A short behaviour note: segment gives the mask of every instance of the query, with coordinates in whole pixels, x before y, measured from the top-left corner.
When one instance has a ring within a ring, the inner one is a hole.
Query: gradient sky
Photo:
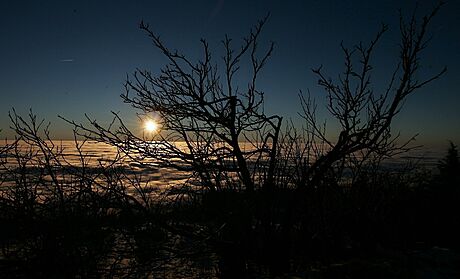
[[[57,138],[70,138],[71,127],[57,118],[57,114],[78,121],[84,121],[84,112],[103,123],[109,121],[110,111],[118,111],[130,125],[138,125],[135,111],[119,99],[125,78],[138,67],[157,71],[165,62],[160,53],[151,47],[149,40],[138,28],[139,20],[144,20],[159,34],[167,45],[195,57],[199,50],[199,38],[206,38],[218,56],[222,52],[220,41],[226,33],[237,41],[260,19],[270,12],[271,16],[263,32],[261,46],[268,45],[269,40],[276,43],[273,56],[260,76],[259,85],[266,93],[266,107],[268,111],[298,120],[296,114],[300,107],[297,96],[300,90],[309,90],[320,102],[325,96],[310,69],[322,65],[328,75],[335,78],[343,68],[343,58],[339,47],[342,40],[348,47],[361,41],[366,42],[372,39],[382,22],[388,24],[390,28],[378,48],[373,64],[377,71],[374,77],[375,88],[383,86],[395,64],[398,53],[398,8],[406,14],[411,14],[416,1],[367,1],[322,0],[288,1],[207,0],[187,1],[34,1],[2,0],[0,4],[0,97],[0,137],[13,137],[9,128],[8,111],[13,107],[23,115],[31,108],[41,117],[52,122],[52,134]],[[434,73],[446,65],[449,71],[440,79],[425,87],[407,101],[402,113],[394,120],[394,131],[401,131],[404,137],[420,133],[419,142],[423,144],[445,144],[448,138],[460,145],[460,1],[450,1],[440,12],[431,25],[432,42],[422,58],[422,74]],[[424,14],[436,1],[420,1],[419,13]],[[326,118],[325,110],[319,115]]]

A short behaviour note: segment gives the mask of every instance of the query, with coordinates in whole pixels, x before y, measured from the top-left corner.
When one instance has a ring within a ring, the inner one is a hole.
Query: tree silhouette
[[[450,176],[459,175],[460,168],[460,164],[457,147],[453,142],[450,142],[450,144],[446,157],[441,160],[440,161],[438,165],[441,177],[446,176]]]
[[[404,101],[418,89],[442,76],[445,72],[446,68],[435,74],[420,80],[416,77],[419,73],[421,52],[428,46],[427,29],[429,24],[444,3],[440,1],[429,15],[424,16],[419,25],[414,13],[407,23],[400,14],[400,27],[401,37],[399,61],[393,72],[385,89],[381,90],[375,90],[372,85],[372,75],[373,69],[371,62],[375,49],[388,27],[384,24],[373,40],[366,46],[361,43],[350,49],[341,44],[345,59],[345,68],[337,82],[327,77],[323,72],[322,66],[311,71],[318,77],[318,84],[326,91],[327,105],[327,111],[340,123],[341,129],[335,142],[326,135],[326,130],[316,118],[316,105],[309,95],[300,95],[303,111],[302,115],[306,122],[306,131],[314,138],[313,142],[320,143],[326,146],[317,160],[303,173],[301,186],[309,182],[314,185],[319,180],[335,165],[342,169],[345,164],[357,163],[356,167],[368,159],[379,157],[390,157],[396,154],[411,149],[408,145],[415,137],[404,143],[398,143],[399,134],[393,135],[391,129],[391,123],[402,108]]]
[[[358,171],[367,160],[379,160],[410,149],[409,144],[415,137],[404,143],[398,143],[399,134],[394,135],[391,130],[391,123],[402,108],[404,101],[418,89],[442,76],[446,69],[422,79],[418,80],[421,54],[428,44],[427,31],[429,24],[445,2],[440,1],[419,23],[414,12],[407,23],[400,15],[400,29],[401,37],[399,61],[389,79],[387,87],[382,90],[375,90],[372,85],[373,68],[371,64],[375,49],[388,28],[384,25],[367,47],[361,43],[350,49],[342,45],[345,61],[345,69],[337,81],[327,77],[321,67],[312,70],[318,78],[318,84],[326,91],[327,109],[342,127],[335,141],[327,137],[325,127],[317,120],[315,103],[309,95],[301,95],[302,113],[306,126],[304,136],[289,135],[293,130],[288,129],[282,137],[285,142],[279,142],[282,118],[277,115],[265,115],[263,93],[257,89],[257,78],[273,50],[273,43],[259,56],[259,36],[267,19],[261,20],[244,40],[240,48],[233,48],[231,39],[227,37],[223,40],[224,52],[223,65],[214,61],[207,42],[202,40],[203,59],[194,62],[178,51],[173,51],[165,45],[146,23],[141,22],[140,27],[149,37],[154,46],[167,58],[168,64],[156,75],[147,70],[137,70],[125,83],[126,92],[120,96],[124,101],[145,114],[155,113],[160,116],[164,131],[148,139],[134,135],[115,113],[114,122],[107,128],[100,126],[96,120],[89,119],[92,128],[68,120],[83,137],[114,144],[128,154],[136,153],[155,160],[158,165],[172,167],[181,170],[191,170],[202,185],[211,190],[232,187],[241,187],[251,192],[258,187],[271,187],[282,177],[291,177],[300,188],[306,185],[316,186],[330,171],[341,170],[350,167]],[[245,58],[249,61],[250,69],[248,86],[243,90],[235,83],[235,75],[239,72]],[[295,149],[301,151],[299,156],[291,156],[294,149],[289,141],[301,141]],[[184,142],[185,148],[179,146],[177,142]],[[313,150],[317,156],[311,160]],[[295,163],[285,163],[293,158]],[[156,144],[150,144],[147,140],[153,140]],[[114,128],[115,121],[120,124]]]
[[[155,159],[157,164],[182,170],[191,170],[209,190],[224,187],[242,187],[251,193],[256,186],[272,186],[278,142],[282,118],[276,115],[269,116],[264,113],[264,95],[257,87],[258,76],[273,51],[273,43],[259,56],[259,36],[267,19],[261,20],[244,40],[240,48],[234,48],[231,39],[227,37],[222,41],[224,49],[223,65],[214,61],[207,42],[201,39],[203,58],[196,63],[177,51],[170,50],[150,28],[147,24],[141,22],[140,27],[149,37],[154,46],[166,57],[169,63],[162,69],[159,75],[153,75],[149,70],[137,70],[125,83],[126,92],[120,96],[124,101],[146,114],[153,113],[158,114],[164,131],[151,137],[155,144],[146,144],[146,139],[135,136],[116,115],[121,127],[117,130],[105,129],[92,120],[93,130],[72,122],[81,131],[88,132],[84,136],[97,140],[113,143],[127,152],[138,152],[150,158]],[[234,81],[243,63],[243,59],[249,60],[250,70],[247,88],[240,88]],[[180,147],[177,142],[185,142],[185,148]],[[235,176],[240,183],[234,184]]]

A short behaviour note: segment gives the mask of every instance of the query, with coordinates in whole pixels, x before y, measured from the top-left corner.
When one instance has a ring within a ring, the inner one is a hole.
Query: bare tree
[[[239,48],[233,48],[231,39],[227,37],[222,41],[224,52],[223,59],[218,64],[213,58],[207,42],[201,39],[203,58],[195,63],[183,54],[167,47],[146,23],[141,22],[140,27],[149,37],[154,47],[162,53],[169,63],[157,74],[139,68],[125,83],[126,92],[120,96],[124,101],[145,114],[156,113],[161,120],[163,131],[150,138],[136,135],[129,130],[117,114],[109,127],[103,127],[89,117],[90,127],[71,121],[78,133],[89,139],[114,144],[129,156],[136,154],[152,159],[159,165],[192,172],[202,185],[212,190],[227,187],[242,187],[250,192],[259,186],[269,188],[282,177],[288,177],[282,184],[292,184],[291,176],[297,177],[297,185],[316,185],[332,169],[342,170],[348,165],[361,166],[370,159],[388,157],[412,148],[408,145],[413,139],[399,144],[399,134],[395,135],[391,133],[391,123],[400,110],[404,101],[418,89],[438,78],[445,73],[446,69],[419,81],[420,55],[428,45],[427,31],[428,25],[444,3],[440,1],[430,13],[418,23],[415,12],[407,23],[400,15],[400,27],[401,37],[399,62],[392,72],[387,86],[380,92],[371,86],[373,69],[371,63],[376,47],[388,28],[384,25],[367,47],[361,43],[350,49],[342,45],[345,61],[345,69],[336,82],[325,75],[321,67],[313,70],[326,94],[328,111],[340,124],[341,130],[336,141],[326,136],[326,128],[316,119],[316,105],[309,95],[300,95],[303,111],[300,115],[306,120],[306,128],[303,134],[280,136],[282,117],[275,115],[265,115],[264,110],[264,95],[257,88],[257,79],[273,50],[273,42],[261,56],[258,51],[260,34],[267,19],[261,20],[243,41]],[[235,77],[241,68],[248,65],[250,70],[248,85],[243,89],[236,84]],[[284,162],[283,156],[295,158],[294,164],[301,168],[296,171]],[[280,143],[279,137],[287,141]]]
[[[307,166],[302,175],[300,184],[305,185],[309,183],[314,186],[334,166],[342,167],[346,164],[353,163],[361,164],[371,157],[391,156],[409,149],[409,143],[413,138],[402,144],[397,142],[399,134],[395,135],[391,134],[391,123],[400,110],[405,100],[419,88],[437,79],[446,72],[446,67],[437,73],[420,80],[416,78],[420,68],[420,56],[429,41],[426,32],[429,24],[444,3],[440,1],[434,8],[431,13],[423,17],[419,24],[414,13],[407,23],[400,14],[400,27],[401,37],[399,62],[393,72],[386,88],[381,91],[377,91],[371,86],[373,69],[371,65],[371,59],[378,43],[388,28],[385,24],[367,47],[361,43],[350,49],[341,44],[345,59],[345,69],[336,82],[325,75],[321,67],[311,70],[319,79],[318,84],[325,90],[327,98],[327,108],[332,117],[340,122],[341,130],[336,141],[331,140],[326,134],[325,126],[319,123],[316,117],[316,106],[310,95],[300,95],[303,111],[302,116],[305,120],[307,133],[313,136],[315,144],[321,143],[326,146],[316,161]]]
[[[272,186],[279,135],[282,118],[276,115],[269,116],[264,113],[264,94],[257,89],[257,79],[273,50],[273,42],[262,55],[258,55],[259,37],[267,18],[261,20],[244,40],[240,48],[233,48],[231,39],[227,37],[222,41],[224,51],[223,60],[218,63],[213,58],[207,42],[201,39],[203,58],[195,63],[181,53],[169,49],[151,29],[147,24],[141,22],[140,27],[149,37],[155,48],[162,52],[169,62],[156,76],[147,70],[137,70],[125,83],[126,92],[120,96],[124,101],[145,114],[155,113],[160,117],[163,131],[150,138],[154,143],[136,135],[127,128],[115,113],[115,120],[119,124],[115,129],[113,125],[105,129],[90,119],[93,126],[89,128],[69,120],[83,136],[88,138],[114,144],[129,154],[135,153],[154,159],[157,164],[182,170],[191,170],[205,186],[212,190],[222,187],[241,186],[247,191],[251,192],[258,186]],[[248,66],[250,70],[247,87],[243,88],[234,82],[241,66]],[[247,59],[249,63],[245,64],[243,59]]]

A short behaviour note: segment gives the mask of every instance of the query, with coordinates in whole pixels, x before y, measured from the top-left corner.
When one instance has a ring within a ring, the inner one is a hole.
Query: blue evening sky
[[[207,39],[217,58],[223,53],[220,42],[226,33],[238,42],[258,20],[270,13],[270,18],[263,32],[261,49],[271,41],[275,42],[275,50],[271,59],[260,75],[259,87],[265,91],[267,111],[291,118],[296,123],[301,123],[297,116],[300,107],[297,95],[299,90],[310,91],[320,104],[325,96],[310,69],[321,65],[329,76],[335,78],[344,69],[340,43],[350,46],[360,41],[369,42],[383,22],[391,27],[379,46],[373,63],[376,70],[374,77],[375,89],[383,88],[394,66],[398,51],[399,8],[408,16],[415,6],[416,1],[320,0],[298,1],[284,0],[250,1],[246,0],[148,1],[135,0],[129,1],[38,1],[2,0],[0,4],[0,126],[2,138],[14,136],[9,127],[8,112],[13,107],[24,116],[30,108],[41,117],[51,121],[52,134],[57,138],[70,138],[71,127],[59,119],[58,115],[81,122],[85,113],[105,124],[110,118],[110,111],[118,111],[128,123],[134,127],[139,124],[134,110],[122,102],[119,96],[124,91],[123,84],[126,77],[138,67],[158,71],[165,61],[138,26],[141,19],[147,22],[170,48],[179,50],[193,58],[199,54],[200,38]],[[423,54],[421,77],[437,71],[446,65],[449,71],[440,79],[425,87],[407,101],[402,112],[395,120],[393,128],[407,137],[420,132],[419,142],[423,144],[445,144],[448,138],[460,144],[460,30],[460,1],[449,1],[434,20],[429,30],[433,37],[429,47]],[[423,14],[433,6],[436,1],[419,1],[419,15]],[[320,110],[320,118],[327,118],[327,111]],[[329,119],[331,129],[335,129],[333,121]],[[245,86],[243,77],[241,87]]]

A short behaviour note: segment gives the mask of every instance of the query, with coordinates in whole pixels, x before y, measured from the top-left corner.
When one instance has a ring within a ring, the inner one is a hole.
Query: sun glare
[[[148,119],[150,120],[146,120],[144,124],[144,127],[147,132],[151,132],[152,133],[157,131],[159,127],[158,122],[157,124],[154,120]]]

